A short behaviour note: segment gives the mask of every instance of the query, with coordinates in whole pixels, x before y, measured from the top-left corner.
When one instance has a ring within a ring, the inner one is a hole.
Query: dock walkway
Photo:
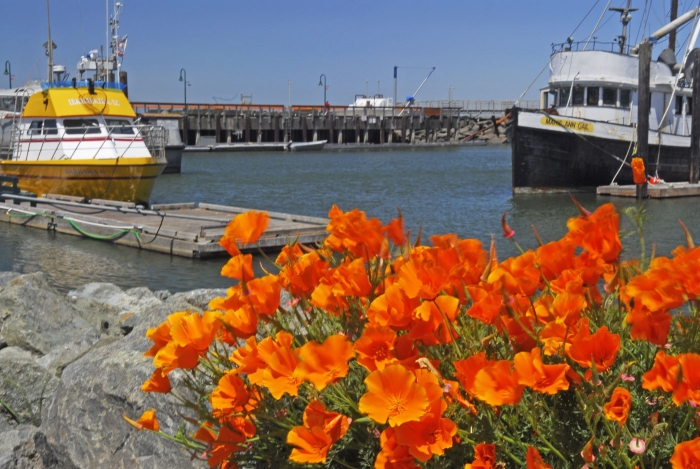
[[[692,184],[685,182],[674,182],[670,183],[649,184],[647,187],[647,196],[650,198],[659,198],[657,199],[668,198],[700,196],[700,184]],[[599,195],[603,195],[623,197],[636,197],[636,185],[611,185],[607,186],[599,186],[595,192]]]
[[[203,203],[183,203],[154,205],[148,210],[130,204],[108,201],[77,202],[71,197],[41,198],[2,194],[0,198],[0,221],[69,234],[110,241],[122,245],[185,257],[206,258],[229,255],[218,243],[229,221],[237,215],[251,209]],[[303,243],[312,243],[323,240],[327,235],[325,228],[329,219],[273,212],[268,212],[270,219],[269,227],[256,244],[241,246],[241,252],[278,251],[294,238]]]

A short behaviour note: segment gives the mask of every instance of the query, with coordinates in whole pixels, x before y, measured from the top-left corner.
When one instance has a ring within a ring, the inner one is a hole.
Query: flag
[[[124,37],[118,40],[117,45],[117,55],[120,57],[124,57],[125,52],[127,45],[128,35],[125,35]]]

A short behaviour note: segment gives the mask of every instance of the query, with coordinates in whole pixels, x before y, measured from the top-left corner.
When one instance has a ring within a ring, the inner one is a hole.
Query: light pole
[[[12,87],[12,82],[11,65],[9,60],[5,62],[5,66],[4,75],[8,75],[9,85],[10,90]]]
[[[188,109],[187,106],[187,94],[186,92],[187,86],[190,86],[190,84],[187,80],[186,75],[186,69],[182,68],[180,71],[179,82],[183,82],[184,94],[184,111],[186,115]],[[183,78],[184,75],[184,80]]]
[[[368,90],[368,80],[366,80],[366,92],[365,96],[368,97],[369,97]]]
[[[319,85],[324,87],[324,94],[323,105],[325,106],[326,101],[327,103],[326,94],[327,87],[326,82],[326,78],[325,74],[321,74],[320,76]]]
[[[184,101],[183,124],[183,139],[185,144],[188,144],[188,134],[189,128],[188,130],[187,103],[187,94],[186,92],[187,86],[190,86],[190,84],[187,80],[186,75],[186,71],[183,67],[180,71],[179,81],[183,82],[184,96]]]
[[[380,81],[378,78],[377,83],[377,93],[379,96],[380,92]]]
[[[450,86],[448,90],[448,97],[449,103],[448,107],[452,108],[451,107],[451,103],[453,95],[454,86]]]
[[[292,108],[291,91],[291,87],[293,83],[292,81],[288,81],[288,100],[289,106],[288,104],[289,114],[288,119],[289,123],[288,128],[288,136],[287,141],[291,141],[291,137],[292,125],[291,121],[292,117]]]

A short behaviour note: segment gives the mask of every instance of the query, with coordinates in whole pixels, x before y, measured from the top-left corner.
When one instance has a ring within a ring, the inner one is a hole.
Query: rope
[[[87,232],[78,226],[73,219],[68,218],[64,217],[74,229],[83,235],[89,238],[99,240],[111,240],[116,239],[122,237],[130,232],[134,234],[136,238],[140,241],[138,231],[132,227],[133,228],[128,229],[124,229],[111,235],[99,235]],[[84,223],[106,227],[112,227],[107,225],[101,225],[83,221],[79,222]]]
[[[6,211],[6,215],[9,217],[20,218],[31,218],[37,215],[36,213],[28,212],[16,209],[11,208]],[[17,214],[11,213],[13,212],[18,212]]]
[[[630,145],[625,156],[623,164],[621,164],[618,170],[614,176],[610,184],[611,186],[615,184],[615,180],[619,174],[619,173],[624,166],[624,162],[626,162],[631,150],[634,144],[635,148],[635,152],[633,153],[636,153],[636,148],[634,136],[636,135],[636,131],[633,135],[633,140],[631,140]]]
[[[598,28],[598,27],[604,16],[608,11],[608,8],[612,0],[608,0],[608,2],[602,12],[601,15],[598,20],[585,45],[583,50],[586,50],[589,43]]]

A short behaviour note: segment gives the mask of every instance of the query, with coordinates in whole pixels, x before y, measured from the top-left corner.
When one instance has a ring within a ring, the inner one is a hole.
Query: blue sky
[[[320,74],[326,74],[330,104],[350,104],[356,95],[366,91],[393,96],[393,66],[398,65],[398,100],[412,94],[433,66],[437,68],[415,99],[422,100],[447,99],[451,85],[454,99],[516,99],[548,63],[552,42],[563,42],[581,24],[573,35],[576,40],[586,40],[601,16],[607,0],[485,0],[477,1],[357,0],[239,1],[207,0],[123,0],[120,34],[128,34],[128,45],[123,64],[129,75],[130,98],[135,101],[183,101],[183,83],[178,81],[180,68],[187,69],[189,102],[240,102],[240,93],[253,95],[253,103],[287,103],[288,81],[292,81],[291,93],[294,104],[322,104],[324,87],[318,86]],[[0,65],[9,59],[16,85],[29,79],[45,78],[46,0],[2,0],[3,34],[0,40]],[[105,0],[52,0],[51,5],[52,40],[57,44],[55,63],[64,64],[73,75],[80,55],[105,43]],[[621,32],[618,14],[606,13],[596,34],[598,41],[610,42]],[[670,0],[653,2],[646,31],[658,29],[668,12]],[[641,37],[642,11],[635,12],[630,27],[632,41]],[[537,89],[546,84],[547,69],[524,98],[538,99]],[[680,13],[697,4],[693,0],[680,0]],[[611,0],[610,6],[622,6],[626,0]],[[7,87],[7,76],[0,75],[0,87]],[[643,1],[635,0],[632,5],[643,9]],[[654,46],[654,57],[665,46]]]

